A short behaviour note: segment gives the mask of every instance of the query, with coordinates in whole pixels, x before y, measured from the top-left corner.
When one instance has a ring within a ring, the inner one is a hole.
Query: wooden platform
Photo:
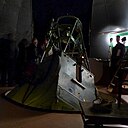
[[[86,102],[80,102],[81,107],[82,111],[82,116],[85,127],[89,125],[90,124],[98,125],[100,128],[100,126],[104,126],[104,124],[121,124],[128,125],[128,104],[121,104],[120,108],[119,109],[118,104],[112,104],[112,108],[111,108],[110,112],[102,112],[104,113],[100,112],[92,111],[92,109],[91,109],[93,105],[92,103]]]

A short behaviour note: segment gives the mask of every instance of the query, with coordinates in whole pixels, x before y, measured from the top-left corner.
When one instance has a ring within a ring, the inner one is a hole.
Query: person
[[[38,49],[37,45],[38,47],[38,42],[37,38],[34,37],[32,40],[32,44],[31,42],[30,44],[27,48],[27,62],[30,63],[35,63],[37,60],[38,53]]]
[[[0,40],[0,74],[1,72],[0,77],[1,79],[0,80],[1,86],[6,86],[7,82],[8,68],[9,61],[10,47],[10,42],[11,44],[10,40],[7,39],[7,35],[3,35],[3,36]]]
[[[110,58],[112,54],[113,42],[113,38],[110,38],[110,41],[109,50]]]
[[[19,83],[22,79],[23,72],[24,72],[27,60],[26,56],[27,58],[27,53],[26,48],[29,43],[27,39],[23,38],[19,43],[18,46],[18,53],[16,61],[16,82]]]
[[[48,40],[46,36],[45,37],[45,38],[41,40],[38,46],[38,54],[39,62],[41,62],[44,56],[45,51],[48,43]]]
[[[113,38],[110,38],[109,51],[108,49],[109,55],[108,54],[109,62],[109,68],[111,66],[111,62],[110,59],[112,55],[113,42]]]
[[[124,37],[121,39],[123,44],[125,45],[126,41],[126,37]]]
[[[112,50],[111,63],[111,70],[112,78],[117,69],[120,65],[125,53],[125,45],[124,44],[120,42],[120,36],[118,35],[117,34],[116,39],[117,45],[116,43],[115,48],[114,46]]]
[[[126,43],[126,37],[123,37],[121,40],[125,47]],[[125,49],[125,53],[126,55],[127,50],[126,46]]]
[[[14,78],[15,62],[16,46],[15,48],[14,34],[12,33],[7,33],[9,34],[5,34],[0,40],[1,48],[0,47],[0,52],[1,56],[0,54],[1,62],[0,66],[1,74],[1,82],[2,86],[5,86],[7,83],[8,81],[8,86],[13,86]]]
[[[27,58],[26,56],[27,60],[26,65],[27,63],[26,67],[25,71],[26,69],[25,73],[27,77],[31,78],[33,75],[36,69],[36,68],[38,61],[38,41],[36,37],[35,36],[32,40],[32,41],[29,45],[26,50],[27,50]]]

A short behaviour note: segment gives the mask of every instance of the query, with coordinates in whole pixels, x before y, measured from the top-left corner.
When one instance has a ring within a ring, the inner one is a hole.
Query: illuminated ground
[[[82,119],[80,114],[76,114],[62,113],[52,113],[37,111],[26,109],[16,105],[8,101],[1,97],[0,98],[0,128],[83,128],[83,126]],[[0,88],[0,93],[2,93],[8,88]]]

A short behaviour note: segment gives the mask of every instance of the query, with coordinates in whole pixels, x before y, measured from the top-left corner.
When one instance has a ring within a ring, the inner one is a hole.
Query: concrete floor
[[[38,111],[30,110],[23,108],[5,100],[4,98],[0,97],[0,128],[83,128],[83,124],[82,119],[80,114],[58,113],[51,113]],[[5,88],[1,88],[0,91],[0,93],[2,93],[6,90]]]
[[[81,114],[75,113],[52,113],[30,110],[16,105],[8,101],[2,97],[0,97],[0,128],[84,128],[83,120],[82,119]],[[110,126],[109,124],[109,127],[117,128],[128,128],[128,126],[122,125],[118,125]],[[7,90],[12,88],[6,88],[0,87],[0,94],[1,94]],[[100,88],[100,91],[106,93],[105,89],[104,88]],[[103,125],[105,126],[103,127],[108,127],[108,126]],[[93,127],[95,126],[91,126],[91,128]]]

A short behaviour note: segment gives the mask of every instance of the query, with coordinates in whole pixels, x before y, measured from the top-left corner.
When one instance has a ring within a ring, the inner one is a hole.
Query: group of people
[[[37,64],[40,61],[44,51],[46,44],[46,40],[44,40],[40,43],[36,37],[33,38],[31,42],[30,42],[26,39],[22,39],[18,44],[16,48],[16,44],[11,33],[10,33],[0,39],[0,85],[5,86],[5,85],[12,86],[16,83],[18,82],[18,83],[22,82],[22,77],[25,75],[27,75],[31,77],[31,75],[35,72]],[[125,54],[125,47],[126,37],[124,37],[122,38],[122,42],[119,40],[121,40],[119,35],[116,36],[116,40],[117,44],[111,49],[111,59],[110,57],[111,63],[111,74],[112,78],[113,76],[120,64]],[[111,37],[110,42],[111,43],[113,39]]]
[[[23,77],[27,77],[25,75],[31,76],[34,72],[36,67],[40,60],[44,50],[44,43],[39,43],[38,39],[35,37],[33,38],[31,42],[30,42],[26,39],[22,39],[18,44],[17,46],[16,43],[11,36],[12,36],[11,34],[7,34],[6,37],[7,38],[3,37],[0,39],[0,85],[3,86],[13,86],[18,83],[18,84],[22,82],[23,78]]]
[[[124,37],[121,39],[122,38],[118,35],[116,36],[116,40],[117,44],[112,48],[111,59],[110,57],[111,63],[111,77],[113,77],[113,76],[120,65],[125,55],[125,47],[126,37]],[[112,38],[110,38],[110,42],[112,42]],[[122,39],[122,43],[121,41]]]

